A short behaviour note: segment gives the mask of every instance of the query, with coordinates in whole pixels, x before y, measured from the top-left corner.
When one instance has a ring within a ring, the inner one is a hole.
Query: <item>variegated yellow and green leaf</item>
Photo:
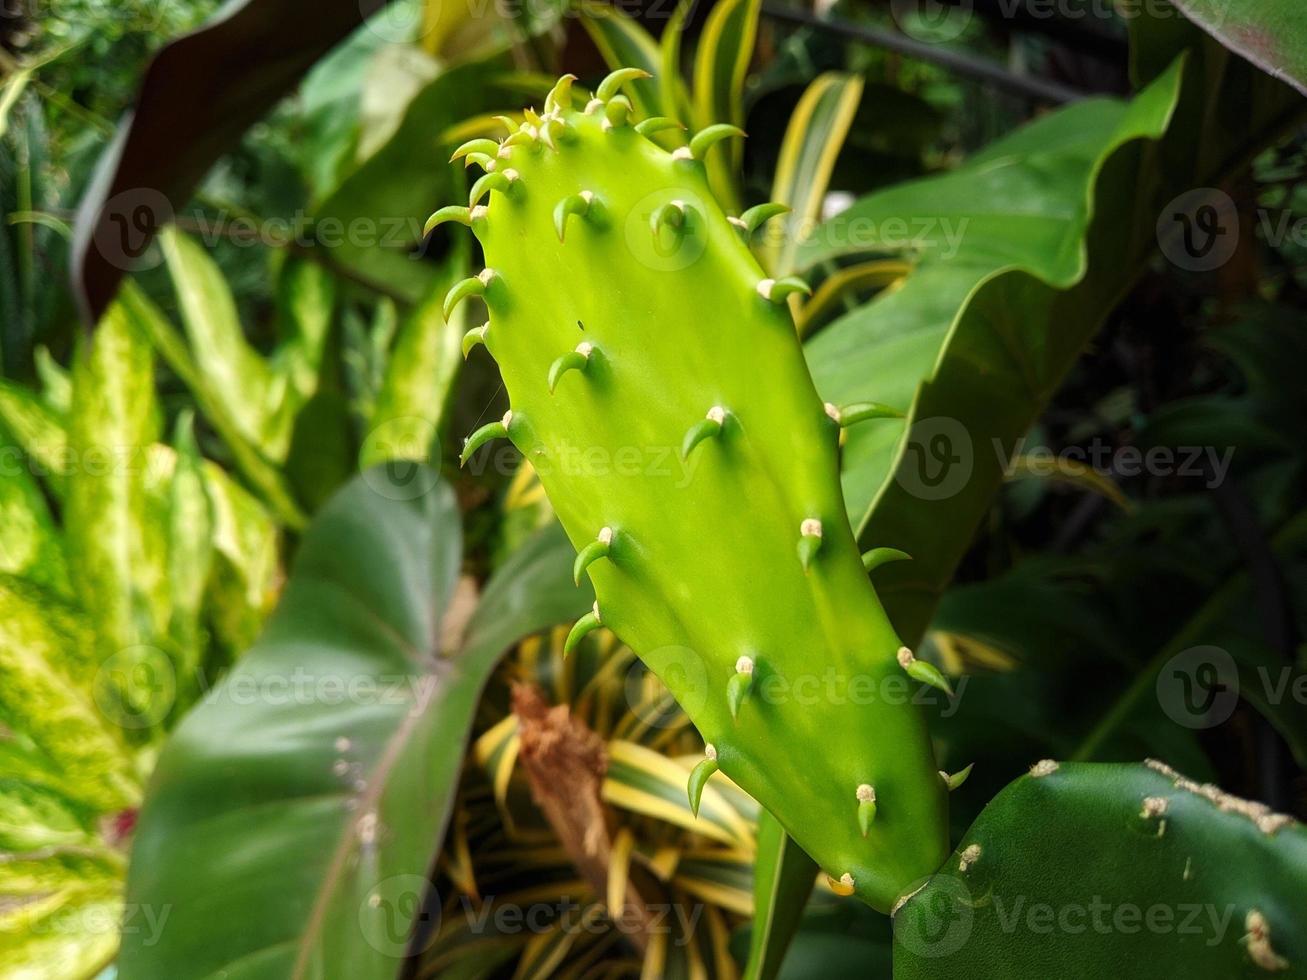
[[[695,60],[692,95],[697,128],[723,122],[742,127],[744,122],[743,96],[746,73],[753,55],[761,4],[760,0],[723,0],[713,6],[698,43]],[[711,186],[718,199],[729,212],[739,211],[738,176],[744,150],[737,139],[722,142],[707,154],[706,163]]]
[[[14,383],[0,379],[0,435],[7,436],[0,444],[6,447],[6,463],[12,460],[28,467],[29,471],[45,478],[53,492],[62,492],[62,478],[68,467],[67,434],[64,423],[57,413],[44,404],[30,391]],[[16,447],[27,457],[24,461],[7,447]]]
[[[661,55],[658,43],[640,24],[613,6],[603,3],[587,3],[580,6],[582,23],[609,67],[613,69],[629,67],[644,69],[652,78],[634,80],[623,88],[629,93],[634,109],[644,117],[664,114],[660,109],[660,95],[656,77],[660,69]]]
[[[192,415],[187,411],[178,419],[174,441],[176,464],[172,476],[169,496],[167,549],[169,594],[171,601],[169,632],[177,651],[177,669],[180,693],[188,695],[197,685],[206,642],[206,633],[202,623],[203,605],[214,557],[214,517],[204,477],[204,465],[195,441]]]
[[[27,459],[19,447],[0,442],[0,572],[27,579],[61,593],[68,592],[68,574],[58,531],[40,487],[30,471]]]

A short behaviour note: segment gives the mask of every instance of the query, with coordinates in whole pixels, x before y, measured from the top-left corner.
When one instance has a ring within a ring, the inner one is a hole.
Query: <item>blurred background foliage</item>
[[[764,232],[757,252],[772,271],[808,270],[819,289],[796,313],[822,393],[848,388],[911,413],[935,363],[966,363],[970,348],[947,348],[981,278],[1017,263],[1051,296],[1016,308],[1032,351],[1078,337],[1013,416],[1034,419],[1012,470],[910,549],[939,579],[876,578],[894,611],[963,693],[934,720],[942,767],[977,769],[953,799],[960,832],[1000,787],[1038,758],[1167,759],[1191,775],[1291,812],[1307,813],[1307,705],[1265,695],[1264,677],[1305,667],[1307,503],[1303,433],[1307,240],[1291,232],[1307,215],[1307,154],[1301,104],[1181,23],[1142,28],[1123,19],[1000,17],[986,1],[960,8],[845,0],[812,9],[743,2],[569,7],[559,0],[483,6],[397,0],[351,32],[281,96],[256,47],[216,49],[233,85],[268,93],[270,112],[240,128],[173,207],[177,221],[149,245],[91,339],[79,323],[73,282],[73,220],[156,52],[216,13],[211,0],[30,1],[0,19],[0,450],[0,974],[77,978],[113,968],[136,818],[166,735],[251,646],[282,592],[306,528],[332,495],[373,464],[421,481],[427,463],[454,486],[466,538],[462,570],[471,591],[550,529],[552,516],[534,475],[509,451],[458,472],[451,451],[461,435],[506,406],[490,359],[459,355],[466,311],[445,324],[439,299],[475,260],[468,237],[446,225],[423,241],[422,218],[467,190],[448,150],[541,98],[561,70],[593,82],[613,63],[646,64],[659,79],[637,85],[639,99],[696,125],[731,117],[751,138],[713,163],[714,190],[735,208],[779,199],[813,222],[856,207],[971,220],[961,260],[913,242],[805,253],[791,237]],[[757,941],[770,886],[798,868],[797,930],[783,974],[802,978],[844,969],[889,976],[889,923],[838,898],[809,865],[763,857],[785,841],[726,780],[714,781],[698,819],[684,801],[684,778],[702,743],[659,685],[606,633],[564,664],[557,633],[543,633],[489,667],[468,731],[449,736],[445,752],[467,753],[450,793],[449,832],[430,826],[442,910],[411,976],[734,976]],[[601,876],[578,860],[521,758],[522,726],[562,725],[607,762],[590,791],[609,823]],[[1155,252],[1167,160],[1209,147],[1211,167],[1171,168],[1175,192],[1212,184],[1230,196],[1242,225],[1237,247],[1216,272],[1188,271]],[[1168,658],[1205,643],[1232,656],[1245,698],[1221,725],[1194,731],[1168,718],[1153,689]],[[844,480],[857,529],[894,522],[890,453],[903,427],[849,439]],[[570,899],[598,928],[498,935],[467,931],[469,910]],[[1211,446],[1228,471],[1134,473],[1119,466],[1120,450]],[[627,885],[688,914],[654,939],[612,925]],[[193,95],[179,85],[133,123],[164,161]],[[1004,223],[1004,193],[1053,227],[1048,240]],[[1106,465],[1036,467],[1037,454],[1098,447]],[[1081,289],[1085,252],[1093,274],[1074,300],[1086,322],[1073,328],[1057,297]],[[1133,251],[1102,240],[1098,212],[1127,232]],[[295,47],[297,24],[274,16],[262,28]],[[1138,132],[1121,104],[1080,100],[1134,93]],[[781,970],[776,951],[754,960],[755,977]],[[1227,96],[1203,102],[1196,72]],[[1162,70],[1188,44],[1186,72]]]

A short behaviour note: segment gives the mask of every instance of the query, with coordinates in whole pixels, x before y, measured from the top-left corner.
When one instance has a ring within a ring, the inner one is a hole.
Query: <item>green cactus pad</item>
[[[906,886],[938,867],[947,854],[947,799],[911,682],[896,656],[901,646],[867,579],[847,518],[838,475],[838,433],[808,374],[785,297],[807,289],[800,281],[768,279],[710,190],[700,158],[715,140],[739,134],[733,127],[711,128],[670,153],[643,135],[618,90],[627,76],[611,76],[582,111],[558,94],[499,145],[492,160],[496,173],[511,168],[516,178],[492,187],[469,223],[493,272],[457,286],[449,302],[485,302],[490,325],[478,338],[499,363],[512,406],[512,425],[478,433],[475,444],[506,433],[536,469],[600,599],[570,642],[601,623],[621,636],[666,683],[717,755],[721,770],[764,805],[835,880],[850,878],[858,896],[885,911]],[[858,789],[875,787],[875,820],[860,816]],[[736,681],[741,656],[756,664],[756,675]],[[610,529],[612,548],[594,547],[602,529]]]
[[[1307,976],[1307,830],[1286,816],[1189,780],[1158,762],[1136,765],[1043,762],[1002,791],[983,811],[945,867],[895,912],[895,980],[1008,977],[1185,978],[1189,980]]]

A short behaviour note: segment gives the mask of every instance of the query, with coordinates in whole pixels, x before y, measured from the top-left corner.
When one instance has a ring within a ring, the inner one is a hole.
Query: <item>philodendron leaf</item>
[[[866,423],[850,431],[844,458],[844,493],[862,548],[895,547],[914,558],[876,572],[895,626],[909,643],[918,638],[1027,432],[1083,347],[1158,247],[1159,218],[1196,205],[1175,195],[1216,183],[1234,163],[1274,138],[1307,107],[1299,96],[1181,24],[1189,49],[1179,54],[1156,23],[1143,16],[1134,27],[1136,50],[1168,66],[1129,103],[1090,99],[1038,120],[979,154],[958,171],[874,193],[819,229],[799,252],[802,266],[869,251],[903,253],[916,265],[905,281],[817,333],[806,349],[821,395],[838,405],[856,401],[884,402],[907,417]],[[1168,257],[1181,266],[1193,261],[1178,243],[1162,242]]]
[[[764,810],[759,814],[757,854],[754,871],[754,911],[748,959],[744,975],[747,980],[770,980],[778,975],[788,947],[798,927],[800,917],[812,891],[818,869],[816,864],[786,833],[774,817]]]
[[[1259,0],[1255,3],[1232,3],[1228,0],[1175,0],[1177,6],[1191,19],[1223,44],[1270,74],[1283,79],[1307,95],[1307,6],[1296,0]]]
[[[162,753],[135,837],[128,887],[129,904],[170,909],[168,927],[154,943],[126,933],[118,967],[121,980],[144,978],[394,978],[413,935],[424,936],[433,926],[422,902],[460,772],[467,734],[483,682],[506,647],[521,635],[580,614],[588,597],[570,583],[568,548],[556,529],[522,547],[488,585],[458,653],[445,648],[443,620],[460,569],[461,537],[453,494],[430,469],[397,483],[381,467],[359,475],[325,506],[305,536],[283,599],[258,642],[214,691],[183,721]]]
[[[1002,791],[982,812],[947,863],[896,912],[894,976],[900,980],[994,977],[1039,978],[1063,975],[1071,964],[1075,976],[1132,978],[1185,977],[1193,980],[1307,976],[1307,932],[1303,928],[1302,896],[1307,892],[1307,830],[1290,818],[1184,778],[1165,765],[1060,764],[1046,760]]]

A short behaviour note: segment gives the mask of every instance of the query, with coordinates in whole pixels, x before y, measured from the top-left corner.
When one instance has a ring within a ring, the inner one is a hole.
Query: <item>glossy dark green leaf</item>
[[[128,885],[129,902],[172,909],[168,927],[153,945],[127,933],[119,966],[121,980],[144,978],[391,978],[397,975],[412,934],[433,924],[422,908],[426,880],[452,804],[470,723],[484,681],[507,645],[527,633],[580,614],[591,598],[569,582],[570,547],[556,529],[530,541],[492,579],[468,627],[461,653],[442,649],[442,619],[459,573],[461,538],[453,495],[431,469],[407,467],[396,477],[380,466],[361,474],[324,507],[305,536],[283,599],[255,646],[182,723],[163,751],[136,834]]]
[[[1232,3],[1227,0],[1176,0],[1176,4],[1185,14],[1229,48],[1270,74],[1286,80],[1307,95],[1307,7],[1296,0],[1258,0],[1254,3]]]

